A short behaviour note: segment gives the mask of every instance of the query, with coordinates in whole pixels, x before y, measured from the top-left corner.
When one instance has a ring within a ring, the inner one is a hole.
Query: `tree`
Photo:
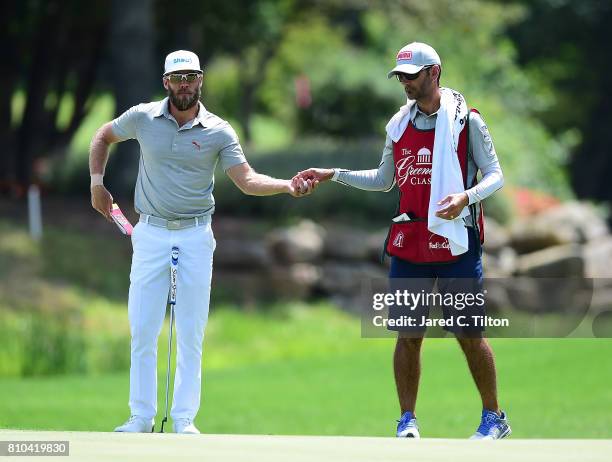
[[[102,57],[109,17],[104,0],[95,0],[85,3],[78,0],[31,0],[12,3],[0,20],[0,27],[6,54],[4,60],[15,65],[7,66],[0,75],[1,88],[0,99],[0,142],[5,150],[0,162],[0,179],[4,189],[18,195],[22,194],[29,183],[36,180],[33,169],[37,160],[57,153],[67,144],[89,110],[87,102],[94,88],[95,75]],[[16,98],[22,102],[22,111],[13,114],[13,108]],[[69,116],[60,124],[61,111],[69,111]]]
[[[149,101],[156,88],[155,83],[161,88],[162,65],[154,54],[154,6],[152,0],[112,0],[112,25],[110,31],[108,79],[116,102],[115,113],[119,115],[132,106]],[[139,147],[135,140],[119,144],[110,159],[106,175],[107,183],[115,193],[126,194],[132,191],[139,160]]]
[[[245,141],[249,142],[252,138],[251,119],[257,108],[258,93],[266,77],[268,66],[277,55],[283,43],[294,26],[304,21],[312,14],[333,14],[339,11],[346,11],[358,7],[365,7],[362,2],[355,0],[341,2],[336,0],[260,0],[256,1],[248,0],[211,0],[205,3],[197,0],[183,1],[183,8],[179,11],[171,4],[161,1],[157,2],[158,12],[158,20],[164,21],[165,26],[161,32],[164,38],[160,43],[177,43],[176,37],[183,38],[181,43],[188,42],[195,44],[200,57],[206,62],[216,53],[222,52],[231,56],[236,60],[239,71],[238,99],[239,105],[236,116],[240,124]],[[184,18],[184,10],[192,13],[189,18]]]
[[[523,0],[529,11],[525,19],[508,30],[518,48],[520,63],[529,68],[531,73],[552,86],[553,90],[550,96],[552,103],[539,114],[543,123],[556,134],[571,129],[579,129],[581,141],[574,150],[570,166],[570,173],[574,189],[579,196],[610,202],[612,198],[612,190],[609,186],[609,179],[612,175],[612,164],[609,160],[609,147],[612,143],[612,112],[609,108],[612,103],[612,96],[609,90],[612,86],[612,63],[609,58],[609,45],[612,41],[612,3],[598,0],[575,0],[557,1],[547,0],[529,1]]]

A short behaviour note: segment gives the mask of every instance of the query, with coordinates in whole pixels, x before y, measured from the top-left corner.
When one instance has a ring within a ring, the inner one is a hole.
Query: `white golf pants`
[[[184,418],[194,419],[200,406],[202,352],[204,332],[208,317],[213,255],[215,244],[209,218],[199,225],[181,230],[171,230],[142,222],[137,224],[132,235],[133,254],[130,278],[128,309],[131,337],[131,356],[129,405],[131,414],[153,419],[157,412],[157,344],[165,315],[170,283],[171,248],[176,245],[179,250],[176,303],[175,308],[176,368],[171,415],[173,419]]]

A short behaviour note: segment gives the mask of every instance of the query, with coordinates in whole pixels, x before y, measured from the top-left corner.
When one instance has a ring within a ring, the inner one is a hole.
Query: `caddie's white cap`
[[[192,52],[184,50],[179,50],[168,54],[165,60],[164,75],[177,71],[194,71],[202,73],[198,56]]]
[[[414,74],[420,71],[423,67],[436,64],[441,66],[441,61],[439,56],[435,50],[430,46],[426,44],[418,42],[413,42],[400,49],[396,58],[396,66],[388,74],[388,79],[399,73]]]

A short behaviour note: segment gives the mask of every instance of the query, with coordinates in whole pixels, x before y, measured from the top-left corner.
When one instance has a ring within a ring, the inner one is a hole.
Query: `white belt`
[[[139,221],[145,223],[155,226],[166,228],[172,230],[176,230],[188,228],[195,226],[198,226],[210,223],[211,219],[211,215],[204,215],[191,218],[187,218],[168,220],[150,215],[141,214]]]

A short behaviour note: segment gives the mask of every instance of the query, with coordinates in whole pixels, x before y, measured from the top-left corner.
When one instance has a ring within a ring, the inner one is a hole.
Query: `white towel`
[[[465,100],[460,93],[448,88],[441,88],[441,102],[436,121],[431,180],[431,190],[428,211],[428,229],[433,233],[448,238],[451,254],[455,256],[464,253],[468,250],[468,234],[462,219],[470,214],[468,206],[464,208],[458,217],[452,220],[443,219],[436,216],[435,212],[441,208],[437,203],[448,195],[464,191],[463,177],[457,154],[459,135],[467,120],[468,112]],[[386,126],[387,135],[396,143],[401,137],[410,121],[410,115],[414,100],[408,100],[392,118]]]

